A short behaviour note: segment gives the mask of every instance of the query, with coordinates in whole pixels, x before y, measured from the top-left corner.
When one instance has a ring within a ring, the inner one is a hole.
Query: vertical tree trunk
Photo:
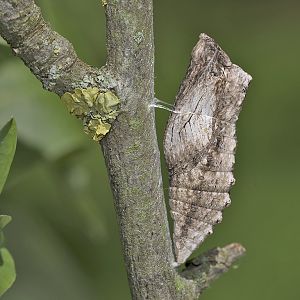
[[[107,21],[107,36],[108,68],[117,79],[117,85],[116,90],[122,101],[122,112],[102,145],[110,177],[115,200],[115,204],[125,259],[133,299],[175,299],[173,283],[174,272],[172,266],[174,260],[172,252],[162,185],[160,158],[156,135],[154,109],[148,107],[154,98],[154,56],[152,12],[152,0],[134,1],[115,0],[109,2],[106,7]]]

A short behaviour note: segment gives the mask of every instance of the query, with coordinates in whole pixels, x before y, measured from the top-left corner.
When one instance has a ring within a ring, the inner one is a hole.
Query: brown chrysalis
[[[203,242],[207,235],[212,233],[213,226],[222,221],[222,210],[230,204],[229,191],[235,180],[232,173],[235,158],[236,138],[236,123],[251,77],[236,65],[232,64],[228,56],[216,43],[213,39],[202,33],[199,41],[193,50],[191,62],[184,80],[181,86],[175,102],[175,112],[171,113],[165,133],[164,144],[165,157],[169,171],[170,186],[169,191],[171,214],[174,220],[174,246],[177,263],[183,263],[199,245]]]

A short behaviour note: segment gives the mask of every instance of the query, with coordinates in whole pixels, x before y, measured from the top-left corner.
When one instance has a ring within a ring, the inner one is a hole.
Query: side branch
[[[0,34],[10,45],[15,55],[21,58],[30,69],[35,76],[41,81],[45,89],[54,92],[60,96],[66,92],[73,90],[77,87],[85,88],[89,86],[100,86],[104,88],[111,88],[113,85],[111,78],[106,71],[91,67],[80,60],[77,55],[71,43],[66,39],[51,29],[49,25],[43,18],[39,7],[35,4],[33,0],[0,0]]]
[[[196,284],[197,293],[201,294],[203,290],[207,288],[214,281],[220,277],[223,273],[227,272],[232,265],[242,256],[245,254],[245,248],[239,244],[235,243],[226,246],[222,248],[218,248],[212,249],[200,256],[191,260],[186,263],[187,268],[183,271],[182,276],[189,280],[193,280]]]

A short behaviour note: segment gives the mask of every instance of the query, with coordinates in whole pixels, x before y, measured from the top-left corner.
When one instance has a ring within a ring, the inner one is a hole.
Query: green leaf
[[[13,259],[11,255],[7,249],[6,248],[2,248],[1,250],[0,248],[0,255],[2,258],[2,263],[0,266],[0,296],[1,296],[11,287],[14,282],[16,278],[15,264]]]
[[[14,156],[16,147],[17,139],[17,133],[16,124],[14,120],[12,119],[1,129],[0,134],[0,193],[1,193],[9,172],[10,167]]]
[[[0,215],[0,230],[1,230],[12,220],[11,216],[5,215]]]

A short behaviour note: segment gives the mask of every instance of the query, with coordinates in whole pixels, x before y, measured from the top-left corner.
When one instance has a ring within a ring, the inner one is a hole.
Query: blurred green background
[[[238,125],[238,138],[239,142],[235,170],[237,182],[232,192],[232,206],[225,210],[223,223],[215,228],[215,232],[198,251],[236,241],[241,242],[247,249],[247,256],[240,261],[238,270],[232,270],[216,282],[203,296],[203,300],[255,299],[264,300],[300,299],[300,287],[299,283],[300,257],[299,213],[300,207],[299,185],[300,181],[300,136],[296,129],[300,127],[299,71],[300,37],[300,2],[291,0],[282,1],[270,0],[263,1],[229,0],[201,1],[155,0],[156,80],[156,96],[161,100],[172,102],[188,65],[191,51],[200,33],[205,32],[215,38],[232,59],[254,77]],[[15,285],[2,299],[9,300],[63,300],[130,299],[128,285],[121,252],[112,199],[102,155],[97,145],[81,132],[80,124],[69,115],[57,96],[42,90],[41,85],[7,47],[0,45],[0,123],[1,127],[12,115],[16,118],[19,136],[16,157],[5,189],[0,200],[0,212],[13,215],[13,222],[6,229],[7,242],[16,260],[18,277]],[[80,57],[90,64],[100,66],[105,62],[105,23],[103,10],[99,0],[80,1],[76,0],[39,0],[44,16],[51,22],[56,30],[72,41]],[[161,143],[164,127],[169,114],[165,111],[157,111],[158,135]]]

